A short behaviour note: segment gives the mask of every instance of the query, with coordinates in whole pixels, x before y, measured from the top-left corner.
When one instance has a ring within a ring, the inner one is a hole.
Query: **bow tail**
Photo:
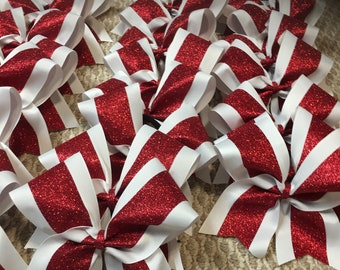
[[[64,239],[58,235],[49,238],[38,248],[33,256],[31,261],[27,269],[29,270],[40,269],[52,270],[53,269],[66,269],[72,266],[73,269],[86,270],[90,269],[97,270],[102,269],[102,262],[101,257],[100,250],[96,250],[96,248],[88,245],[84,245],[77,243]]]
[[[17,208],[40,229],[49,234],[53,234],[63,232],[73,227],[80,226],[90,226],[99,227],[100,220],[97,200],[92,180],[87,169],[85,162],[79,153],[68,159],[63,163],[61,163],[17,189],[11,192],[10,195]]]
[[[340,264],[337,248],[339,246],[340,240],[338,233],[340,226],[339,220],[336,214],[332,209],[330,210],[319,212],[309,212],[301,211],[293,207],[289,207],[281,222],[276,235],[276,252],[279,265],[303,256],[309,255],[324,263],[336,268],[339,268]]]
[[[224,237],[231,236],[237,237],[245,247],[249,249],[252,254],[258,257],[264,257],[270,242],[277,228],[278,224],[280,209],[277,196],[272,193],[266,192],[250,183],[244,182],[235,182],[228,187],[222,194],[200,229],[200,233],[210,234]]]

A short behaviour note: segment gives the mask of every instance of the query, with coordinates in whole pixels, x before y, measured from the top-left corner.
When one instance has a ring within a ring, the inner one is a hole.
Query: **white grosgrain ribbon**
[[[12,132],[16,125],[21,115],[21,100],[19,95],[16,90],[16,89],[8,87],[0,87],[1,100],[0,101],[0,148],[2,159],[2,163],[6,168],[0,168],[0,202],[1,200],[0,214],[2,214],[8,210],[13,204],[8,195],[8,192],[32,179],[33,178],[20,161],[13,153],[7,145]],[[7,166],[11,167],[10,171]],[[4,164],[8,163],[8,166]]]
[[[1,249],[0,258],[0,266],[2,269],[11,270],[25,270],[27,269],[27,265],[20,255],[19,255],[17,251],[13,246],[11,242],[2,228],[0,226],[0,251]]]
[[[37,107],[44,103],[56,90],[60,85],[62,81],[62,71],[59,65],[47,58],[39,58],[36,62],[28,78],[20,92],[20,96],[22,100],[22,112],[25,117],[37,135],[40,151],[41,153],[51,149],[52,146],[50,141],[48,129],[44,119]],[[13,58],[22,51],[33,49],[34,50],[38,48],[33,43],[27,42],[14,49],[6,58],[6,62]]]

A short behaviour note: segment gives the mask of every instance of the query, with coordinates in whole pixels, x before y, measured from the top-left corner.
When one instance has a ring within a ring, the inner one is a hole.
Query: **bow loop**
[[[176,61],[205,72],[210,73],[224,52],[224,48],[180,28],[177,32],[169,48],[167,53],[166,64],[167,65],[173,61]],[[197,48],[194,56],[191,52],[193,47]]]
[[[241,126],[245,123],[250,121],[265,112],[269,113],[268,110],[260,97],[256,91],[249,82],[245,81],[238,88],[232,92],[220,103],[216,106],[210,111],[208,116],[210,121],[215,127],[219,131],[224,134]],[[244,106],[245,103],[248,106]]]
[[[0,113],[1,117],[0,120],[0,141],[4,143],[8,143],[8,141],[15,127],[19,120],[21,113],[21,101],[20,97],[18,93],[15,88],[9,87],[0,87],[1,98],[0,103]]]
[[[12,9],[0,12],[1,16],[0,17],[0,48],[3,52],[4,56],[8,55],[8,50],[7,46],[11,46],[14,43],[20,43],[24,41],[26,36],[26,27],[23,12],[21,8]]]
[[[184,103],[189,104],[196,108],[197,112],[200,112],[206,106],[213,96],[215,89],[215,81],[212,76],[203,72],[197,72],[198,69],[175,62],[172,62],[166,66],[166,68],[158,87],[157,91],[152,98],[148,107],[151,116],[159,120],[164,120]]]
[[[40,1],[24,1],[26,0],[18,1],[8,0],[4,0],[0,5],[0,9],[1,11],[13,9],[18,8],[22,8],[24,12],[25,15],[35,13],[44,10],[44,8]]]
[[[84,28],[85,26],[83,18],[75,14],[62,11],[55,9],[51,9],[38,13],[40,14],[35,18],[34,18],[32,27],[28,31],[27,37],[28,41],[37,35],[41,35],[47,38],[70,48],[74,48],[78,44],[82,38],[84,34]]]

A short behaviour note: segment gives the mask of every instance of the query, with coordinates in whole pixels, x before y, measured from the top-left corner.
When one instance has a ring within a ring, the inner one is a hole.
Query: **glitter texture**
[[[91,226],[92,224],[88,212],[81,199],[77,189],[65,164],[61,163],[34,179],[34,181],[29,182],[29,187],[40,210],[49,224],[55,232],[60,233],[77,226]]]

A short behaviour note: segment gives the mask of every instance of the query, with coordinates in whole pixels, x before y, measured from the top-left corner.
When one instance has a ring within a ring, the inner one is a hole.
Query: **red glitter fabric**
[[[197,72],[195,68],[188,67],[183,65],[179,65],[174,68],[154,100],[151,105],[150,112],[151,116],[160,120],[163,120],[176,110],[181,106],[185,97],[190,89],[194,79]]]
[[[120,89],[120,91],[126,87],[127,85],[126,83],[122,81],[115,78],[111,78],[106,81],[102,83],[95,87],[98,88],[102,91],[104,95],[106,94],[110,94],[116,92],[114,91],[119,91],[116,89]]]
[[[9,143],[11,149],[16,156],[19,156],[25,153],[29,153],[35,155],[39,155],[40,151],[37,137],[32,127],[31,126],[23,116],[22,115],[18,123],[12,133]]]
[[[246,0],[230,0],[228,1],[228,5],[229,5],[235,8],[236,9],[240,9],[245,3],[246,2],[248,1]],[[251,1],[256,3],[262,5],[262,2],[259,0],[253,0],[255,1]]]
[[[70,241],[68,241],[60,247],[53,255],[46,269],[49,270],[75,270],[73,269],[82,270],[86,270],[90,269],[92,259],[95,249],[93,246],[85,245],[80,245],[77,243]]]
[[[77,226],[92,226],[90,218],[83,202],[82,201],[76,186],[65,164],[61,163],[36,178],[28,184],[37,205],[51,227],[55,232],[60,233]]]
[[[151,22],[153,19],[161,17],[166,17],[163,10],[161,9],[160,5],[158,5],[156,1],[148,0],[139,0],[130,5],[130,6],[147,24]]]
[[[292,240],[294,251],[296,258],[299,258],[303,256],[308,254],[324,263],[328,264],[326,244],[326,239],[325,228],[323,220],[321,216],[318,212],[303,212],[291,206],[291,222]]]
[[[125,144],[130,145],[135,135],[135,131],[131,117],[130,107],[125,90],[118,88],[109,94],[104,95],[97,98],[95,100],[99,120],[103,127],[107,139],[110,144],[115,145],[121,145]]]
[[[261,189],[253,185],[248,191],[241,195],[237,201],[233,205],[229,212],[227,217],[224,221],[217,235],[222,236],[237,236],[240,241],[244,245],[248,248],[252,242],[263,219],[267,211],[275,205],[280,196],[281,195],[269,192],[265,192]]]
[[[14,171],[12,166],[9,160],[5,151],[1,149],[0,150],[0,171],[12,171],[12,172]]]
[[[193,116],[195,117],[191,117],[187,118],[179,123],[170,130],[167,134],[171,137],[177,140],[192,149],[197,149],[202,143],[211,141],[205,129],[199,116]]]
[[[141,39],[146,37],[144,33],[140,31],[137,27],[130,27],[119,40],[119,43],[123,45],[124,47],[134,43]]]
[[[255,62],[247,53],[240,49],[232,45],[226,52],[221,59],[220,62],[225,63],[230,66],[231,69],[240,83],[245,82],[243,81],[249,80],[258,76],[264,76],[264,71],[261,65]]]
[[[189,13],[195,10],[201,9],[208,8],[210,7],[213,1],[211,0],[187,0],[184,5],[182,13]]]
[[[169,170],[176,156],[181,149],[184,145],[180,143],[176,140],[162,133],[163,132],[156,131],[149,139],[144,145],[142,149],[134,163],[127,174],[124,178],[122,185],[122,190],[127,186],[135,175],[150,159],[157,157],[167,170]]]
[[[277,180],[282,180],[281,171],[272,147],[270,143],[264,134],[257,126],[252,124],[254,122],[247,122],[250,124],[246,124],[233,131],[228,134],[228,138],[236,145],[240,152],[242,157],[243,164],[247,170],[250,177],[265,173],[274,176]]]
[[[231,44],[232,44],[232,42],[236,40],[240,40],[246,44],[254,53],[261,52],[261,49],[256,46],[247,36],[235,33],[228,35],[224,37],[224,40]]]
[[[305,142],[299,163],[300,166],[306,157],[315,146],[325,137],[334,130],[333,129],[325,123],[313,117],[311,122],[309,128]]]
[[[157,225],[161,224],[170,211],[179,203],[186,200],[183,194],[167,172],[163,171],[152,178],[122,209],[119,214],[114,217],[110,222],[107,228],[106,242],[108,246],[120,248],[126,248],[133,247],[138,241],[143,234],[146,228],[151,225]]]
[[[27,36],[28,39],[30,39],[37,35],[42,35],[51,40],[55,40],[57,37],[67,14],[67,13],[57,10],[50,10],[49,12],[45,14],[37,21],[35,21],[34,27],[31,28]]]
[[[72,9],[73,4],[74,6],[74,0],[65,1],[61,0],[53,0],[51,4],[48,5],[48,8],[51,9],[58,9],[65,12],[70,12]],[[85,3],[89,1],[84,1]]]
[[[227,96],[223,102],[233,107],[240,115],[245,123],[255,118],[265,112],[265,110],[250,94],[245,91],[241,89],[236,89],[236,90],[232,92]],[[245,107],[244,104],[248,104]]]
[[[281,85],[289,86],[303,74],[307,76],[313,73],[317,69],[320,62],[321,56],[321,52],[317,50],[303,41],[298,38],[296,44],[288,66],[285,72],[285,75],[281,81]],[[281,57],[286,57],[285,55]]]
[[[77,67],[85,66],[88,65],[92,65],[96,64],[91,52],[90,51],[84,39],[84,37],[77,45],[74,49],[77,52],[78,56],[78,62]]]
[[[189,14],[182,14],[176,17],[171,21],[171,25],[167,30],[166,34],[165,34],[162,46],[164,48],[168,48],[173,40],[176,33],[179,28],[187,29],[188,25]]]
[[[46,57],[51,58],[51,57],[55,50],[62,46],[58,43],[46,38],[47,39],[43,39],[37,43],[37,46],[45,53]]]
[[[278,54],[279,48],[278,40],[281,36],[286,30],[290,31],[293,35],[301,39],[303,38],[307,27],[307,24],[302,21],[298,19],[296,19],[286,15],[283,15],[280,25],[278,29],[275,37],[275,41],[273,45],[272,52],[273,57]]]
[[[34,68],[36,64],[40,59],[45,58],[45,56],[41,50],[37,48],[33,48],[29,49],[26,49],[19,52],[14,56],[6,61],[5,63],[0,66],[0,85],[5,86],[11,86],[16,88],[20,92],[24,87]]]
[[[92,178],[103,179],[105,182],[105,176],[98,157],[90,138],[87,132],[84,132],[79,135],[75,137],[56,147],[55,150],[57,153],[60,162],[62,162],[76,153],[79,152],[81,153],[87,165],[89,171]]]
[[[16,24],[12,15],[12,12],[9,10],[1,12],[0,13],[0,37],[3,37],[9,35],[20,35],[19,29],[18,28]]]
[[[43,104],[39,106],[39,109],[42,115],[45,120],[47,127],[49,131],[58,131],[63,130],[66,128],[59,114],[51,100],[52,99],[47,99]]]
[[[125,68],[130,75],[138,71],[143,70],[152,70],[152,66],[150,62],[150,58],[149,57],[144,50],[137,41],[136,43],[132,43],[128,46],[118,50],[119,55],[125,67]]]
[[[191,67],[198,69],[200,65],[207,50],[211,43],[193,34],[188,34],[186,38],[178,52],[175,58],[175,60],[184,64]]]
[[[310,14],[314,7],[316,3],[316,0],[290,0],[290,12],[289,16],[300,19],[301,21],[305,20],[308,15],[309,14]]]
[[[315,84],[313,84],[309,89],[307,93],[302,100],[299,105],[307,110],[311,113],[312,113],[314,117],[317,117],[323,120],[327,117],[332,110],[335,105],[337,101],[334,97],[331,96],[325,91]]]
[[[34,2],[30,0],[19,0],[21,1],[13,0],[8,0],[12,8],[17,8],[22,7],[25,15],[31,13],[36,12],[40,11],[39,10],[35,4],[34,6]]]
[[[250,4],[245,3],[240,9],[241,9],[248,13],[252,19],[259,33],[262,33],[266,28],[266,22],[268,21],[270,14],[270,10],[265,10],[261,8],[256,5],[249,3]]]

